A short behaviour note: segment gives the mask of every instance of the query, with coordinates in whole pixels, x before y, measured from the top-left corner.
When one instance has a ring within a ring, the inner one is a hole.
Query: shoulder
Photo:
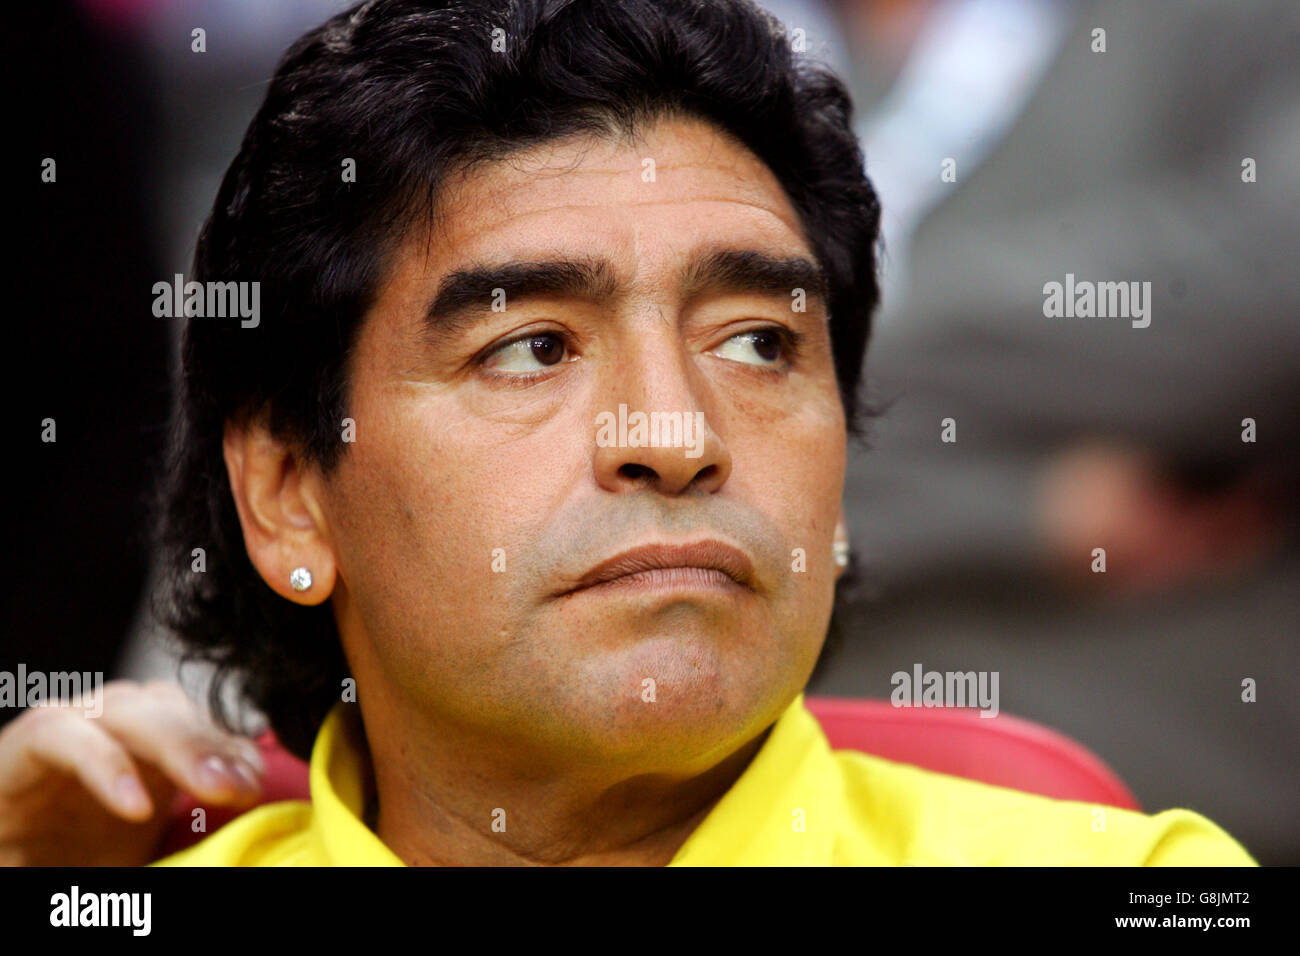
[[[312,806],[307,801],[293,800],[259,806],[239,816],[196,844],[151,864],[155,866],[264,866],[313,865],[309,838],[312,822]]]
[[[843,819],[837,831],[836,856],[843,862],[887,861],[899,865],[1183,865],[1256,865],[1247,852],[1228,834],[1206,818],[1184,808],[1149,814],[1097,804],[1059,800],[939,773],[857,752],[836,751],[833,756],[841,772]]]

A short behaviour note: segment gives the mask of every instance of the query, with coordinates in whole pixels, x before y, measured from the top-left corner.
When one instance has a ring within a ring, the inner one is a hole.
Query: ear
[[[252,419],[242,424],[227,422],[223,438],[223,453],[248,555],[264,581],[279,595],[301,605],[317,605],[328,599],[334,587],[337,568],[322,505],[320,472],[282,441],[271,434],[263,419]],[[292,571],[303,566],[310,572],[312,583],[305,591],[295,590],[289,581]]]
[[[846,556],[849,551],[849,543],[844,514],[843,507],[841,503],[834,532],[833,542],[837,552],[842,551]],[[847,561],[843,566],[836,560],[835,565],[835,579],[839,579],[847,569]]]

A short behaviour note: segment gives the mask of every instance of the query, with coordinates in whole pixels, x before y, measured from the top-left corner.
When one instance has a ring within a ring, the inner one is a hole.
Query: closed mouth
[[[727,587],[738,586],[753,590],[754,571],[752,562],[741,550],[720,541],[711,539],[684,544],[653,544],[630,549],[600,563],[584,574],[575,586],[562,592],[566,594],[601,586],[674,588]]]

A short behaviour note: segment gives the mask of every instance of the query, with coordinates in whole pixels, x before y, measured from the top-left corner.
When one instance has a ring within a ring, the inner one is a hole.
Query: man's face
[[[807,681],[825,636],[833,599],[832,538],[841,499],[847,441],[824,306],[810,286],[799,293],[787,260],[815,261],[795,212],[775,177],[758,159],[705,123],[665,119],[633,145],[589,138],[546,144],[468,173],[446,191],[436,234],[413,235],[395,256],[351,358],[349,407],[356,438],[324,486],[323,506],[338,570],[334,608],[368,722],[372,707],[413,715],[559,763],[603,762],[648,769],[706,767],[769,724]],[[577,587],[592,567],[639,545],[720,542],[742,552],[741,566],[723,571],[650,571],[591,587]],[[439,316],[429,317],[431,304],[458,273],[559,262],[583,264],[540,284],[516,284],[524,268],[461,283]],[[635,426],[637,413],[678,413],[684,426],[705,426],[677,443],[629,433],[620,448],[619,418]],[[716,253],[760,253],[713,261]]]

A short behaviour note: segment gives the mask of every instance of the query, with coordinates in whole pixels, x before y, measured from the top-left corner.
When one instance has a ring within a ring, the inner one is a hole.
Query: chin
[[[678,763],[690,753],[702,756],[736,748],[776,717],[801,686],[782,665],[782,655],[769,647],[719,646],[717,639],[695,638],[684,634],[640,639],[634,646],[613,650],[584,670],[588,674],[581,710],[587,711],[596,730],[594,743],[611,757],[660,755]]]

